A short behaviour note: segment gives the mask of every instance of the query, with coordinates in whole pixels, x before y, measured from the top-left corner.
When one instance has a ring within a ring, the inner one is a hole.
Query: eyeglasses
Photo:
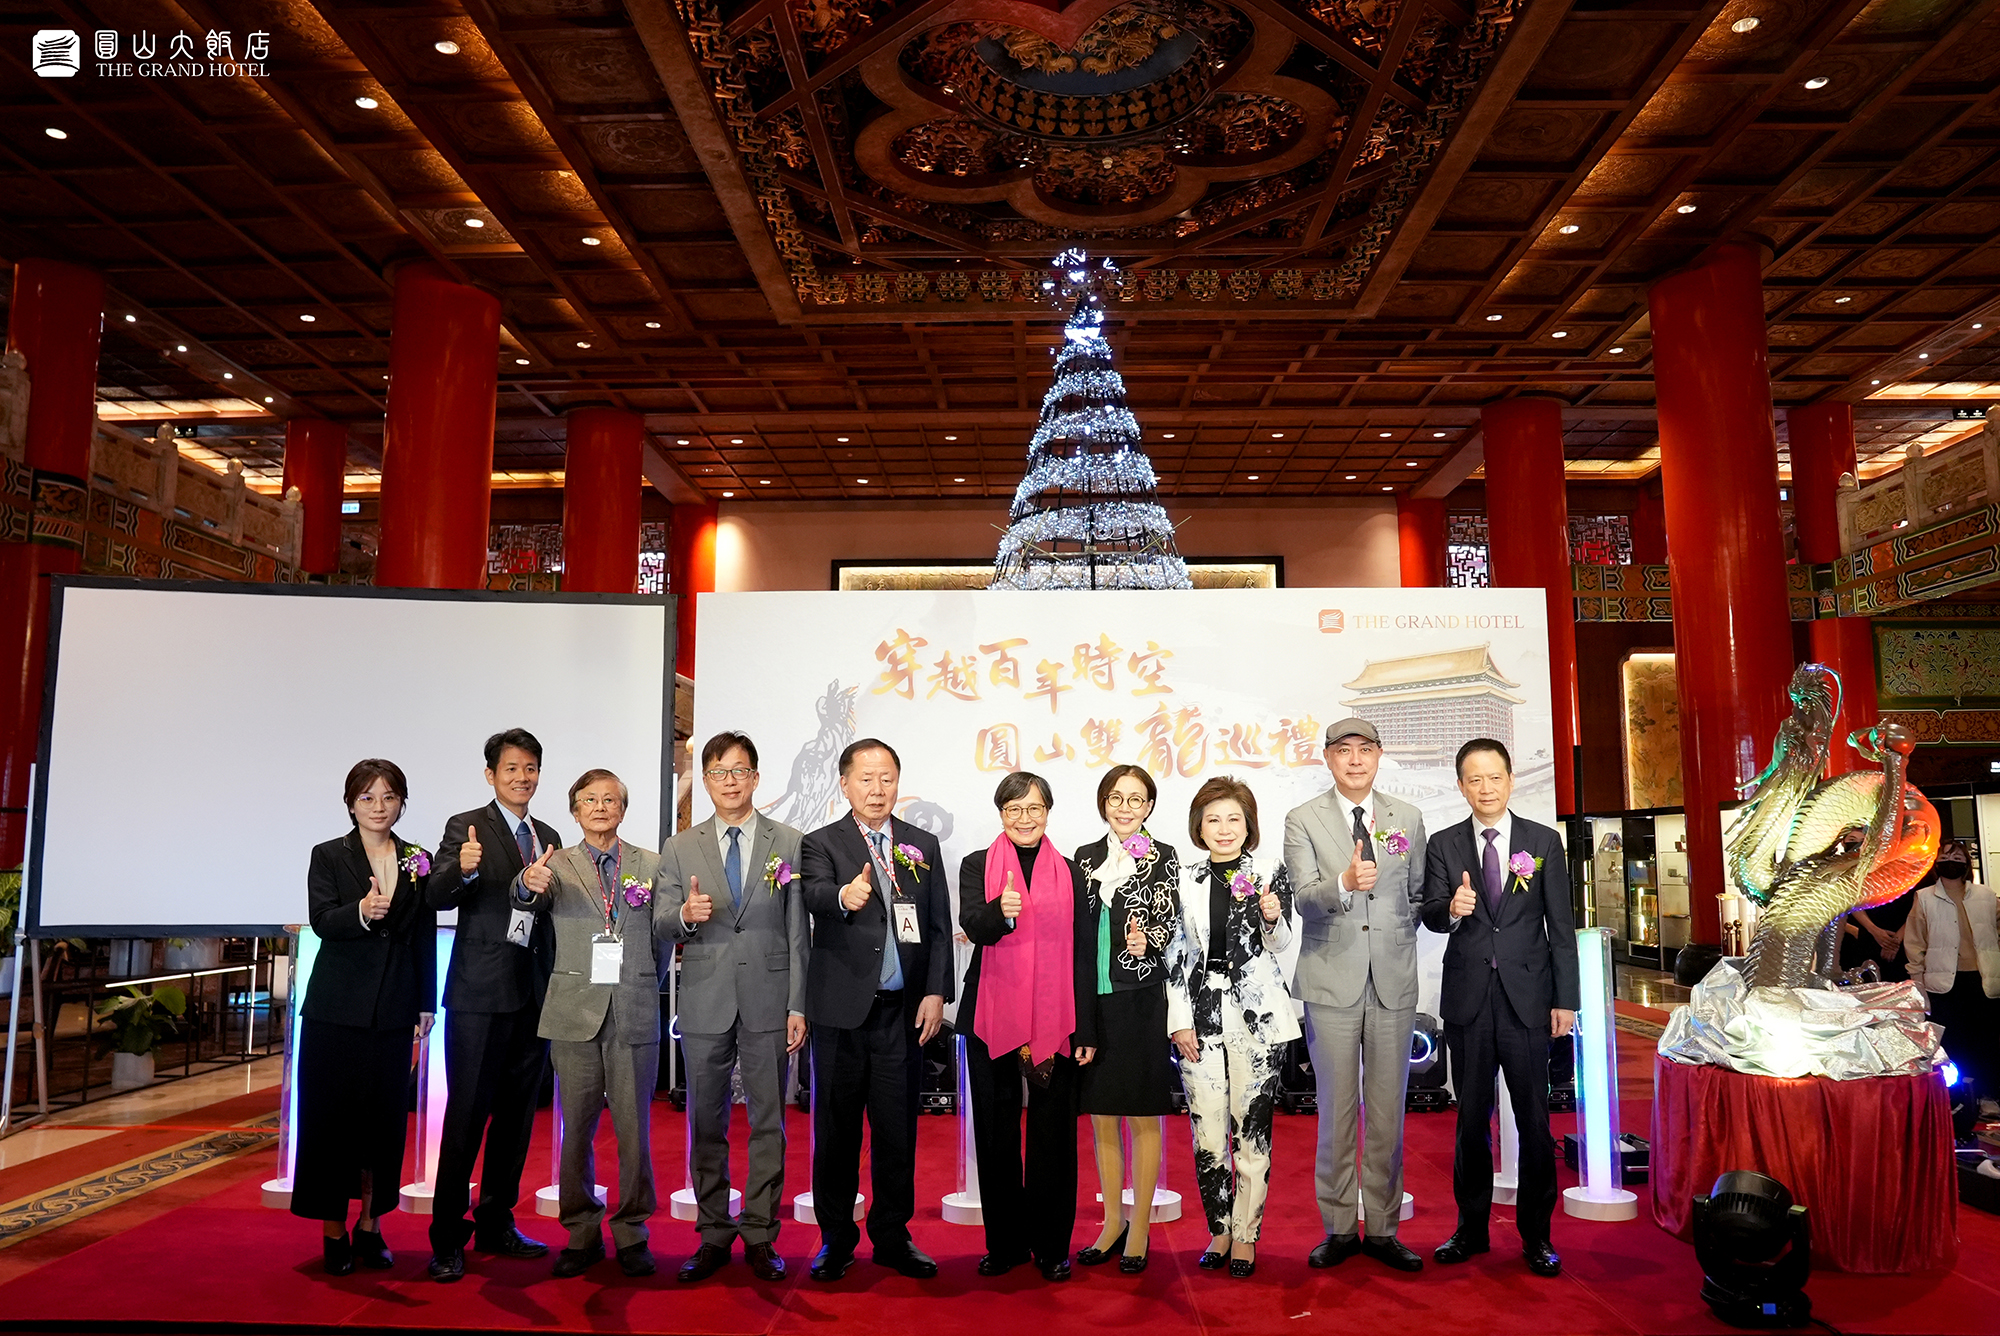
[[[1139,809],[1152,805],[1153,799],[1142,796],[1129,796],[1115,793],[1106,797],[1105,804],[1108,808],[1131,809]]]
[[[743,780],[756,773],[754,769],[743,767],[737,767],[729,769],[715,768],[709,769],[704,773],[708,779],[714,782],[721,782],[727,779]]]
[[[625,804],[622,798],[615,796],[604,796],[584,795],[577,800],[579,806],[584,807],[621,807]]]
[[[1015,804],[1001,809],[1001,815],[1006,821],[1026,820],[1038,820],[1045,816],[1049,810],[1047,806],[1039,804]]]

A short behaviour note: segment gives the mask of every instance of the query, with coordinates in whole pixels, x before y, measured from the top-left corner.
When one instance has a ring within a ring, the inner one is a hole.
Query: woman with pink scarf
[[[1095,1057],[1094,956],[1095,922],[1087,912],[1087,888],[1081,873],[1045,838],[1052,797],[1045,779],[1018,771],[1003,778],[994,796],[1004,830],[988,849],[966,856],[959,873],[960,923],[974,947],[958,1013],[958,1031],[964,1038],[987,1251],[977,1267],[982,1276],[999,1276],[1030,1260],[1051,1283],[1068,1280],[1077,1191],[1078,1068]],[[1026,1156],[1022,1155],[1023,1085],[1025,1079]]]

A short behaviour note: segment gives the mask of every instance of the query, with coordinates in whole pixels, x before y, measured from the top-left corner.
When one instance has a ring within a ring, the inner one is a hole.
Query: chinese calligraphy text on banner
[[[1285,812],[1331,788],[1321,756],[1326,725],[1353,714],[1376,722],[1386,747],[1377,787],[1417,804],[1433,831],[1467,816],[1451,766],[1457,746],[1471,736],[1499,736],[1516,757],[1515,812],[1555,823],[1545,600],[1538,590],[1364,589],[1054,592],[922,591],[701,594],[694,744],[723,729],[746,731],[760,748],[759,809],[805,831],[846,811],[835,780],[838,753],[856,737],[882,737],[904,761],[897,815],[938,835],[954,890],[959,861],[1000,832],[990,797],[1002,774],[1021,768],[1046,776],[1055,791],[1049,834],[1065,854],[1103,834],[1093,797],[1104,769],[1128,761],[1148,768],[1161,792],[1148,828],[1188,856],[1187,805],[1202,782],[1220,773],[1241,777],[1258,797],[1261,866],[1281,860]],[[1434,1003],[1440,940],[1426,940],[1425,1004]],[[695,820],[711,811],[697,784]]]

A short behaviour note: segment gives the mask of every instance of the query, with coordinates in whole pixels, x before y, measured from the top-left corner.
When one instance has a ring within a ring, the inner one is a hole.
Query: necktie
[[[868,837],[872,848],[877,877],[883,884],[880,889],[884,901],[886,937],[883,964],[879,979],[880,987],[886,990],[900,990],[904,985],[899,946],[895,929],[893,909],[889,907],[894,895],[893,873],[889,868],[889,858],[886,832],[870,831]]]
[[[741,831],[740,827],[730,826],[727,831],[729,845],[724,864],[724,869],[731,893],[733,910],[740,912],[742,905],[742,860],[739,842]]]
[[[1373,852],[1372,845],[1364,818],[1364,808],[1358,804],[1352,808],[1354,837],[1360,846],[1362,861],[1376,862]]]
[[[523,819],[516,827],[515,832],[517,845],[523,865],[527,865],[534,860],[533,841],[528,823]]]
[[[1486,901],[1489,912],[1497,916],[1501,905],[1504,889],[1501,862],[1497,849],[1497,839],[1499,832],[1496,828],[1489,828],[1483,831],[1485,847],[1482,859],[1482,869]]]

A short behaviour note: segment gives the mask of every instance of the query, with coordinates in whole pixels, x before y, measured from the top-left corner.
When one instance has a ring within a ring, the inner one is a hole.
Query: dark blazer
[[[312,848],[308,873],[308,918],[321,942],[300,1011],[304,1018],[337,1025],[385,1031],[414,1028],[421,1014],[437,1010],[435,918],[411,872],[400,867],[390,911],[372,926],[364,926],[359,909],[374,874],[362,848],[357,830]],[[399,851],[410,846],[390,832]]]
[[[511,883],[524,867],[510,826],[503,824],[497,802],[450,817],[434,857],[425,897],[434,910],[457,909],[459,913],[443,998],[446,1009],[482,1013],[503,1013],[541,1004],[554,964],[554,932],[546,915],[536,915],[528,949],[509,943],[506,934],[512,911]],[[482,857],[478,872],[467,882],[459,870],[459,853],[468,826],[477,825]],[[561,847],[561,836],[544,822],[531,822],[544,847]]]
[[[1430,836],[1421,919],[1433,931],[1450,934],[1444,958],[1440,1006],[1443,1021],[1461,1026],[1474,1020],[1487,989],[1486,975],[1496,967],[1500,983],[1519,1021],[1530,1029],[1547,1025],[1551,1008],[1574,1010],[1579,1006],[1578,964],[1566,856],[1557,831],[1512,813],[1511,847],[1506,856],[1523,850],[1542,861],[1525,891],[1513,891],[1514,875],[1503,867],[1507,887],[1497,918],[1486,908],[1479,848],[1471,817]],[[1475,911],[1453,929],[1449,903],[1467,872],[1478,895]]]
[[[988,850],[980,848],[963,859],[959,876],[960,925],[974,946],[955,1025],[958,1034],[974,1035],[978,990],[985,949],[1000,944],[1012,931],[1000,910],[999,898],[987,899],[984,880]],[[1096,990],[1096,918],[1091,906],[1090,889],[1077,865],[1064,858],[1073,897],[1073,937],[1075,1012],[1076,1021],[1071,1048],[1099,1046],[1099,1030]]]
[[[800,849],[804,900],[812,919],[812,941],[807,970],[806,1017],[810,1024],[854,1029],[865,1021],[879,984],[890,913],[879,887],[859,911],[850,914],[840,906],[840,888],[873,861],[851,810],[833,822],[803,836]],[[938,840],[926,830],[891,817],[890,848],[907,843],[919,850],[922,868],[915,870],[891,859],[896,881],[917,906],[922,941],[898,944],[906,989],[923,996],[938,995],[948,1002],[954,997],[954,956],[949,889],[940,867],[942,854]]]

